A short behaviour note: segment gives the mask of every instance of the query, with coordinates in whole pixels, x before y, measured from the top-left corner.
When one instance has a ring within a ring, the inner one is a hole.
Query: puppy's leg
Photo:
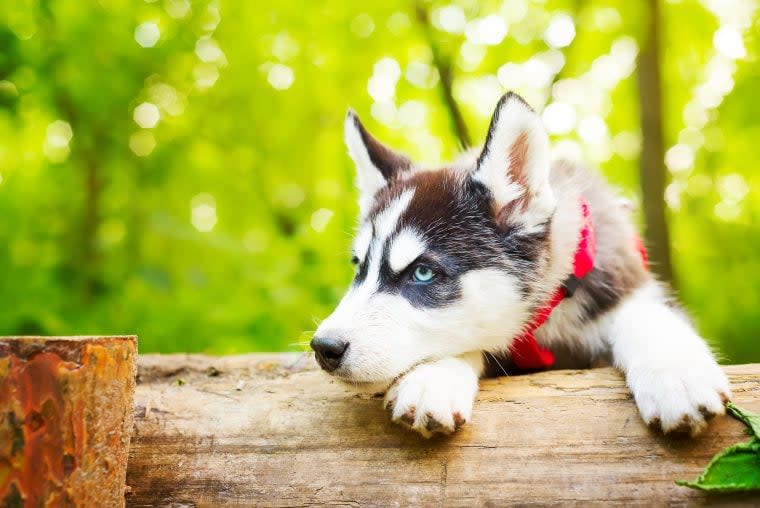
[[[419,365],[407,373],[388,390],[385,399],[385,406],[390,410],[393,421],[409,427],[426,437],[439,433],[446,434],[452,433],[471,418],[472,407],[478,388],[478,379],[483,368],[481,352],[475,352]]]
[[[726,377],[703,340],[699,337],[685,317],[667,305],[667,300],[660,286],[653,281],[637,290],[616,309],[609,318],[609,339],[615,365],[624,372],[642,417],[647,424],[659,427],[666,433],[673,431],[687,431],[693,436],[707,427],[707,420],[715,415],[724,413],[723,402],[730,397],[730,388]]]

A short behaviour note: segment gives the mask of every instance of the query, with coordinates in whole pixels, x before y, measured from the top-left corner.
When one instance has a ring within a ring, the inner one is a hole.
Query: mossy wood
[[[379,399],[357,395],[316,369],[309,355],[281,355],[214,357],[198,355],[147,355],[140,358],[135,414],[135,431],[128,469],[128,505],[252,505],[283,506],[335,504],[344,505],[440,505],[463,506],[517,503],[561,504],[570,502],[604,505],[614,501],[636,505],[730,502],[758,506],[760,497],[715,497],[674,484],[675,479],[696,478],[717,451],[746,439],[745,426],[731,417],[716,418],[704,434],[694,440],[663,437],[644,426],[620,373],[610,368],[581,371],[558,371],[482,381],[472,420],[451,438],[426,440],[390,423]],[[760,412],[760,365],[727,366],[737,404],[751,411]]]
[[[125,477],[133,413],[137,343],[135,336],[111,337],[0,337],[0,506],[120,506],[124,504]]]

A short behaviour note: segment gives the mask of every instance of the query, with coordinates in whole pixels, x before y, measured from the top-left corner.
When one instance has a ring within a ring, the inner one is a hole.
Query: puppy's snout
[[[331,372],[338,368],[347,349],[349,344],[345,341],[340,339],[329,337],[314,337],[310,344],[315,353],[316,358],[320,366],[326,371]]]

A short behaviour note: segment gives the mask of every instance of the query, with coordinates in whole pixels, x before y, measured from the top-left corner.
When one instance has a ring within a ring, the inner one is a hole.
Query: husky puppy
[[[311,343],[321,368],[355,387],[386,393],[385,402],[393,420],[427,436],[453,432],[470,419],[479,379],[492,365],[505,366],[514,342],[535,315],[569,279],[584,223],[583,203],[589,209],[597,246],[591,272],[576,282],[572,296],[564,298],[534,334],[537,344],[555,354],[554,368],[586,367],[606,358],[624,373],[644,421],[666,432],[700,433],[712,416],[724,413],[723,402],[730,397],[729,382],[702,338],[646,268],[637,247],[637,234],[619,197],[598,176],[577,165],[565,162],[551,163],[548,138],[540,118],[519,96],[509,92],[498,102],[482,151],[466,153],[456,162],[434,170],[422,168],[372,137],[350,110],[345,121],[345,141],[358,173],[360,224],[352,249],[356,276],[337,308],[319,327]]]

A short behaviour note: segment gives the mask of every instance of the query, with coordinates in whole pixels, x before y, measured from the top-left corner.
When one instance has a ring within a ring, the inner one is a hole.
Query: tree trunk
[[[133,418],[132,410],[137,347],[136,336],[119,337],[0,337],[0,506],[122,506],[124,502],[126,468]]]
[[[747,439],[744,425],[729,417],[715,418],[703,435],[695,439],[665,438],[644,425],[620,374],[609,368],[580,371],[556,371],[482,381],[472,420],[451,437],[427,440],[391,423],[380,399],[356,394],[345,385],[316,370],[311,355],[283,354],[212,357],[197,355],[149,355],[140,357],[135,416],[135,432],[130,452],[127,503],[133,506],[221,506],[391,505],[458,506],[529,504],[543,505],[624,503],[644,506],[708,502],[706,494],[675,485],[674,480],[696,478],[715,453],[725,447]],[[726,366],[738,406],[760,412],[760,365]],[[749,505],[760,498],[739,498]]]
[[[649,258],[655,272],[663,282],[675,283],[670,254],[670,241],[664,197],[666,181],[666,173],[664,163],[662,104],[660,60],[660,26],[661,16],[659,8],[659,0],[648,0],[647,22],[642,42],[637,69],[642,138],[642,151],[640,159],[640,183],[645,219],[645,237]]]

